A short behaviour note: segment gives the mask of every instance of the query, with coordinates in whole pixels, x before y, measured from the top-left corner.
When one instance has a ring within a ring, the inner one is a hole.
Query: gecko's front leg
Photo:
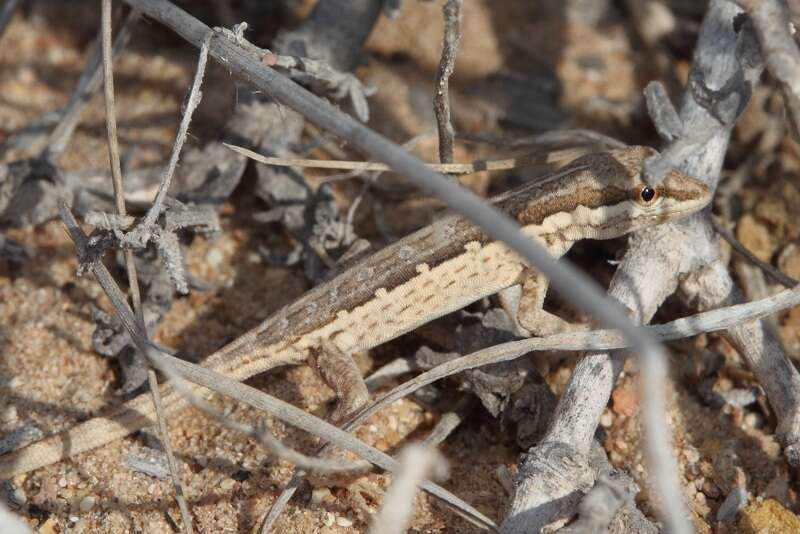
[[[498,294],[501,305],[517,326],[518,334],[524,337],[536,336],[540,337],[560,333],[568,332],[585,331],[589,329],[589,325],[571,323],[543,309],[544,301],[549,283],[548,279],[543,275],[532,269],[525,269],[519,284],[509,287]]]
[[[321,338],[317,347],[311,351],[310,363],[314,366],[322,379],[336,393],[337,403],[330,417],[332,423],[337,424],[345,420],[366,404],[369,399],[369,392],[359,369],[351,355],[346,353],[330,338]]]

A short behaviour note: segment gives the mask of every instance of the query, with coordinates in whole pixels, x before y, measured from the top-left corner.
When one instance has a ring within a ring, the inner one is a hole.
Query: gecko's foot
[[[360,371],[352,357],[340,350],[331,339],[322,339],[317,350],[314,351],[310,360],[325,383],[335,391],[338,400],[337,404],[329,418],[332,423],[337,425],[345,421],[367,403],[369,399],[369,393]]]
[[[356,386],[348,389],[346,395],[340,395],[336,402],[336,404],[329,416],[330,423],[339,426],[347,421],[369,402],[369,395],[365,385],[362,389],[358,383]],[[363,385],[363,378],[361,382]]]

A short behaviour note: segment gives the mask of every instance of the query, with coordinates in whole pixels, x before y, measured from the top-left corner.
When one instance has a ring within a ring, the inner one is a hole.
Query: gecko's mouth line
[[[644,218],[653,219],[664,217],[679,216],[684,214],[688,214],[697,212],[701,210],[710,203],[710,198],[709,200],[699,205],[687,206],[677,210],[673,210],[669,212],[656,213],[646,214],[643,215]]]

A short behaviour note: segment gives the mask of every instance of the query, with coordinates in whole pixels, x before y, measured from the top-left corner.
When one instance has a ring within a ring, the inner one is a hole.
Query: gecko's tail
[[[123,437],[151,424],[155,424],[152,403],[148,395],[140,395],[106,416],[93,418],[69,429],[48,437],[0,457],[0,480],[5,479],[49,465],[77,454],[82,453]],[[173,410],[183,403],[182,399],[178,398],[175,392],[170,392],[162,399],[165,409]]]
[[[0,457],[0,481],[49,465],[120,439],[145,427],[156,424],[155,411],[149,394],[142,394],[120,406],[108,415],[93,418],[68,429],[11,452]],[[300,362],[293,354],[280,354],[264,357],[256,351],[256,357],[247,364],[230,367],[239,360],[233,357],[244,349],[232,343],[208,358],[204,365],[222,374],[238,380],[243,380],[276,367]],[[169,415],[188,405],[186,400],[167,383],[161,386],[162,404],[165,414]],[[196,396],[203,388],[195,385],[189,385]]]

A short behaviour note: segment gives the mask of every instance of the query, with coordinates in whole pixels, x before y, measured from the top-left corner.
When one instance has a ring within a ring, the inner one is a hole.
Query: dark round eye
[[[643,186],[640,192],[640,197],[644,202],[648,202],[652,201],[655,197],[656,193],[655,189],[649,186]]]

